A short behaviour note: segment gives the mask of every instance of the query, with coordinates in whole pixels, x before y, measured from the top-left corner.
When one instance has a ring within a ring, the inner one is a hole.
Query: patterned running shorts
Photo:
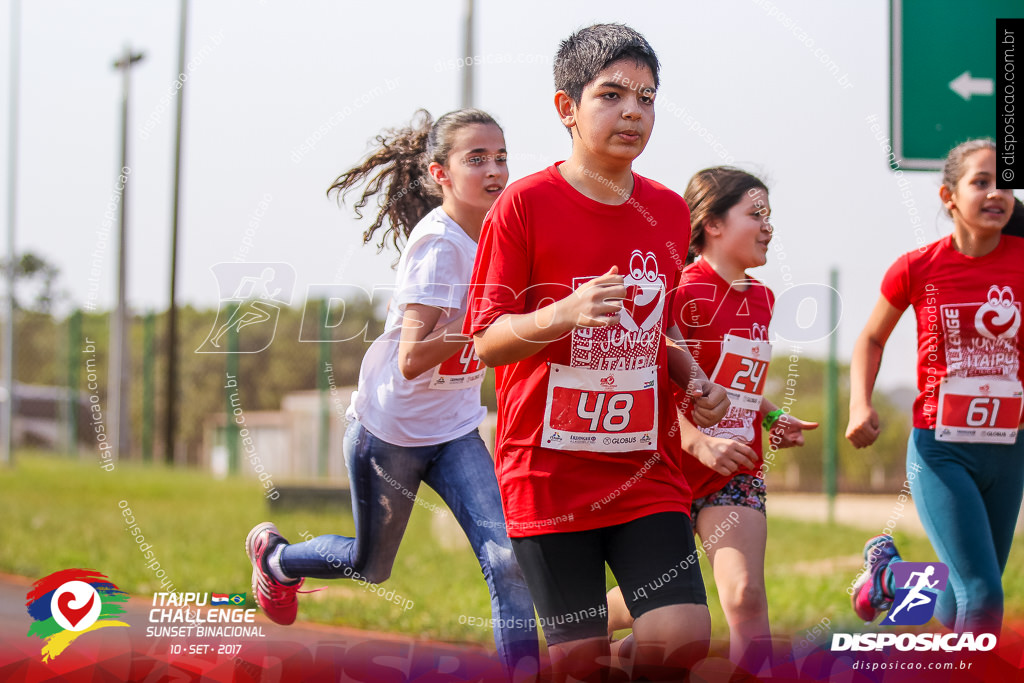
[[[757,479],[752,474],[739,474],[729,481],[723,488],[718,491],[693,501],[691,505],[691,519],[696,525],[696,518],[702,508],[717,506],[737,506],[746,507],[757,510],[764,514],[766,510],[766,491],[763,480]]]

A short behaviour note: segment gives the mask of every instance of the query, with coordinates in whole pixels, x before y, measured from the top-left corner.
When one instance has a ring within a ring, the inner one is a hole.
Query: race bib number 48
[[[771,353],[771,346],[769,342],[755,341],[727,334],[723,338],[721,355],[710,379],[724,388],[734,407],[756,411],[760,409]]]
[[[653,450],[657,448],[657,382],[656,367],[621,371],[603,371],[551,364],[541,446],[561,450],[580,450],[610,452]]]
[[[453,355],[434,369],[430,388],[438,390],[451,390],[462,389],[481,385],[485,373],[486,367],[476,354],[473,342],[467,342],[459,352]]]
[[[936,441],[1011,444],[1015,442],[1024,402],[1024,393],[1020,382],[999,377],[946,377],[940,386],[936,431]]]

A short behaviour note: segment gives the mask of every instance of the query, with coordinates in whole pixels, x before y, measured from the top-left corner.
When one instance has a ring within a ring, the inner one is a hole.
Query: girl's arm
[[[411,380],[440,364],[462,349],[465,344],[471,339],[461,333],[464,315],[440,327],[434,329],[444,309],[428,305],[411,303],[407,305],[404,311],[399,344],[398,361],[400,371],[405,378]]]
[[[869,446],[877,439],[880,431],[878,413],[872,408],[871,399],[885,344],[902,314],[900,310],[891,305],[884,296],[880,296],[864,328],[856,341],[851,361],[850,416],[846,436],[857,449]]]
[[[514,363],[532,356],[551,342],[561,338],[577,327],[600,327],[618,323],[623,300],[626,294],[622,276],[618,275],[617,266],[613,266],[608,272],[582,285],[566,297],[530,313],[501,315],[490,326],[474,334],[477,354],[486,365],[493,367]]]
[[[776,421],[770,430],[771,442],[778,448],[786,448],[804,445],[803,431],[817,429],[820,423],[810,422],[801,420],[787,413],[783,413]],[[760,415],[763,415],[778,410],[778,407],[766,398],[762,396],[762,403]]]
[[[752,468],[756,460],[756,454],[750,446],[734,440],[709,436],[701,431],[683,416],[679,414],[681,441],[683,449],[706,466],[718,473],[727,476],[733,474],[741,468]]]

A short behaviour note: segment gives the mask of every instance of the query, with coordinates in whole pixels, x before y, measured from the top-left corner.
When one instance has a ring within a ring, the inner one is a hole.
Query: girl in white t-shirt
[[[493,462],[476,429],[487,412],[479,400],[484,369],[469,338],[461,334],[471,273],[483,218],[508,181],[504,133],[491,116],[477,109],[448,112],[434,123],[425,111],[419,112],[409,128],[388,131],[376,137],[377,149],[361,164],[340,175],[328,191],[342,195],[364,185],[356,213],[378,192],[380,211],[363,236],[366,243],[380,231],[380,249],[389,241],[398,250],[405,241],[384,333],[374,341],[362,361],[358,389],[353,395],[343,450],[349,468],[356,536],[324,535],[302,543],[288,544],[270,521],[253,528],[245,542],[253,569],[253,590],[260,608],[276,623],[291,624],[297,615],[296,595],[304,577],[357,579],[379,584],[388,578],[421,481],[440,493],[467,534],[490,589],[496,646],[508,671],[527,673],[536,667],[538,645],[531,598],[507,537]]]

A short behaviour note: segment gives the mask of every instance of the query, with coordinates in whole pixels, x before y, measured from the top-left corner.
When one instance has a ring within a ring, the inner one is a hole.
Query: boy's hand
[[[863,448],[871,445],[878,438],[880,431],[878,414],[871,405],[856,407],[851,406],[849,422],[845,437],[857,448]]]
[[[728,476],[733,474],[742,468],[753,468],[756,461],[756,454],[748,445],[729,439],[705,436],[699,440],[693,454],[701,463],[718,473],[722,475]]]
[[[783,412],[770,430],[771,443],[778,448],[786,448],[804,445],[803,431],[816,429],[819,425],[818,423],[804,421]]]
[[[561,302],[566,305],[563,313],[572,327],[597,327],[613,325],[619,322],[623,299],[626,297],[626,288],[623,283],[623,276],[619,275],[617,266],[612,266],[608,272],[583,284]]]
[[[697,379],[692,381],[688,391],[694,400],[693,416],[694,424],[700,427],[709,427],[715,425],[725,416],[729,409],[730,403],[725,391],[722,387],[708,380]]]

